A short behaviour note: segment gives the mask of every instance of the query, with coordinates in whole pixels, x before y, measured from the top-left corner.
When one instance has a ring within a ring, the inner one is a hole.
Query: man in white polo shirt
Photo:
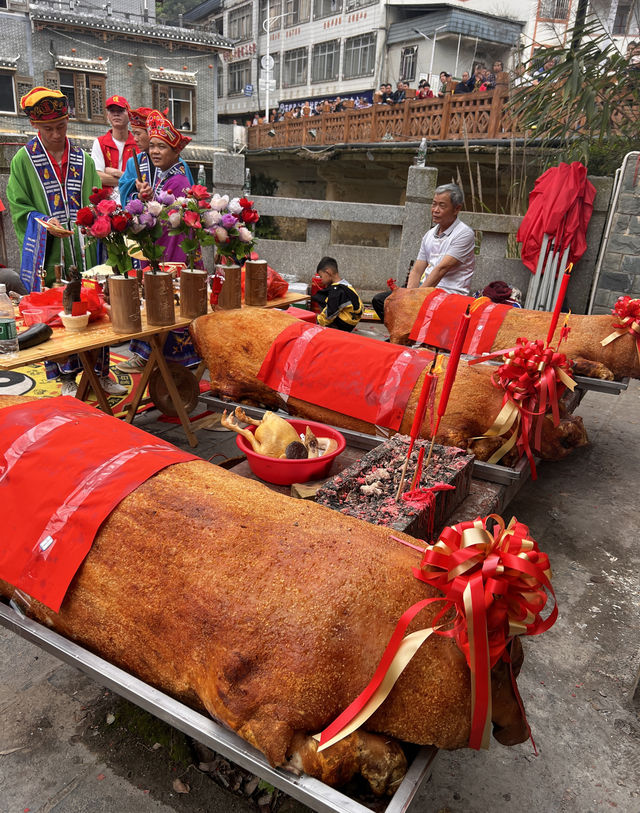
[[[457,218],[464,201],[462,190],[456,184],[450,183],[436,188],[431,209],[432,220],[435,225],[423,237],[418,255],[410,271],[406,288],[431,287],[440,288],[448,292],[468,295],[470,291],[470,282],[475,266],[475,235],[471,228]],[[391,291],[375,294],[371,304],[382,322],[384,318],[384,303]]]
[[[410,272],[407,284],[407,288],[428,287],[438,287],[450,293],[469,295],[470,290],[470,282],[475,266],[475,235],[471,228],[457,218],[464,201],[462,190],[454,183],[437,187],[435,191],[431,209],[432,219],[435,226],[424,235],[418,256]]]

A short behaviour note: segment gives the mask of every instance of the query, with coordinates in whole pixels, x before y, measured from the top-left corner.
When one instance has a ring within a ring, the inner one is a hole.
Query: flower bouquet
[[[166,201],[162,200],[163,195],[173,201],[173,196],[160,192],[155,200],[145,201],[135,198],[131,199],[125,206],[125,211],[130,218],[127,230],[128,235],[151,266],[151,271],[155,273],[160,271],[160,262],[165,251],[165,247],[157,242],[163,233],[162,221],[161,216],[164,210]]]
[[[244,259],[250,255],[255,238],[248,225],[257,222],[259,215],[253,208],[253,203],[245,198],[229,200],[229,196],[211,195],[203,185],[195,185],[184,191],[186,195],[173,199],[167,206],[165,213],[169,226],[169,236],[184,235],[180,247],[188,257],[191,271],[200,262],[202,246],[215,244],[217,254],[227,257],[236,264],[241,264]]]
[[[108,188],[101,189],[94,187],[89,197],[90,205],[82,208],[78,211],[76,222],[82,233],[89,241],[94,242],[102,241],[107,253],[106,264],[112,267],[114,273],[125,275],[131,267],[131,262],[127,249],[125,238],[125,234],[129,225],[130,215],[125,211],[114,201],[109,198],[110,192]]]

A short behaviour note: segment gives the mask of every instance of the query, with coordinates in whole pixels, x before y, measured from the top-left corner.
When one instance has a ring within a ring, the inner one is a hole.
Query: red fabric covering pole
[[[522,243],[521,254],[523,262],[534,274],[544,235],[552,235],[556,241],[555,251],[561,253],[570,243],[569,261],[575,263],[581,258],[587,248],[586,237],[587,227],[592,214],[596,188],[588,181],[586,167],[577,161],[570,165],[562,163],[545,171],[537,180],[529,198],[529,206],[517,234],[517,241]]]

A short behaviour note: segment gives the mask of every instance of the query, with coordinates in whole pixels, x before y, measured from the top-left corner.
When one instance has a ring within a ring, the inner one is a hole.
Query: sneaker
[[[105,377],[98,378],[100,385],[105,392],[110,395],[125,395],[128,391],[127,389],[106,375]]]
[[[75,380],[66,380],[62,382],[61,393],[62,396],[68,396],[75,397],[78,389],[78,386]]]
[[[147,361],[137,354],[134,353],[130,358],[121,362],[116,365],[116,369],[121,372],[130,373],[142,373]]]

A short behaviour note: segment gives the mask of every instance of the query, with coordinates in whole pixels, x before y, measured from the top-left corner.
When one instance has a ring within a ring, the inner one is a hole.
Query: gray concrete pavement
[[[640,470],[637,450],[640,442],[640,384],[634,381],[621,397],[589,393],[580,407],[592,444],[561,463],[541,465],[539,482],[527,483],[508,511],[529,525],[541,548],[550,555],[561,616],[553,629],[536,639],[527,639],[525,662],[519,685],[540,755],[534,756],[530,743],[507,749],[493,741],[489,752],[463,751],[439,754],[432,781],[423,788],[411,810],[456,813],[551,811],[586,813],[612,809],[632,813],[640,812],[640,721],[632,698],[640,660],[640,591],[636,494]],[[249,777],[227,772],[219,782],[239,786],[235,794],[210,779],[224,771],[201,772],[196,766],[203,759],[183,736],[115,697],[70,667],[0,627],[0,813],[170,813],[174,811],[235,813],[256,810],[256,792],[251,799],[241,796]],[[236,453],[234,437],[202,429],[197,453],[206,459],[219,452],[228,457]],[[180,427],[156,421],[158,413],[147,413],[138,424],[188,449]],[[306,809],[290,800],[281,800],[281,810],[292,812]],[[191,786],[188,794],[175,792],[175,779]]]

